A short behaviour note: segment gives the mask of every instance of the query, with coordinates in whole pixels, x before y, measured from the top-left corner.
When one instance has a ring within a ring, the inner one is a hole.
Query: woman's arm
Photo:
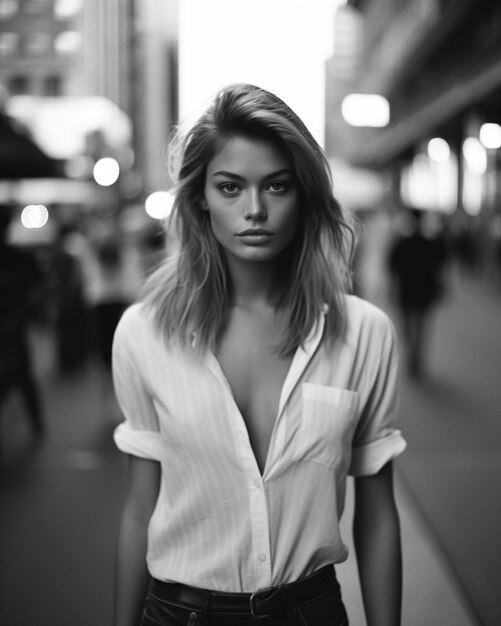
[[[147,533],[147,528],[157,500],[160,481],[160,464],[155,461],[129,456],[129,490],[123,513],[118,542],[115,572],[114,607],[114,626],[136,626],[140,623],[140,619],[146,595],[149,578],[146,565]]]
[[[368,626],[399,626],[401,622],[401,603],[402,569],[400,526],[393,493],[392,466],[389,462],[375,475],[357,478],[355,484],[354,539],[363,599]]]

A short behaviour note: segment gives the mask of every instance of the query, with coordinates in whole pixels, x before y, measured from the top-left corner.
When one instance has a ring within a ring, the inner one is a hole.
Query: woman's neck
[[[272,263],[254,263],[242,262],[237,259],[228,260],[228,267],[230,283],[230,306],[241,307],[249,309],[253,308],[268,307],[276,308],[282,293],[284,278],[280,265],[276,261]]]

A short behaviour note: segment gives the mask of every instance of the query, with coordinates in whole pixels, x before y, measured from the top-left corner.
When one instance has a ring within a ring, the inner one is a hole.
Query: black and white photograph
[[[497,0],[0,0],[0,626],[500,626],[501,620],[501,5]]]

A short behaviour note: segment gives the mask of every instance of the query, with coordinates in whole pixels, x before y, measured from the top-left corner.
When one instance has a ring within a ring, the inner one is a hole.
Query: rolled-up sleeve
[[[349,474],[356,477],[375,474],[389,461],[403,452],[406,446],[406,442],[401,433],[395,426],[398,404],[398,391],[397,386],[398,368],[394,327],[386,316],[383,331],[384,339],[375,377],[356,429],[353,441],[352,452]]]
[[[127,327],[127,312],[119,324],[115,333],[113,345],[112,362],[113,380],[116,397],[125,419],[114,431],[114,439],[117,446],[121,451],[138,457],[161,461],[161,437],[157,413],[138,369],[136,361],[128,345],[129,335]]]

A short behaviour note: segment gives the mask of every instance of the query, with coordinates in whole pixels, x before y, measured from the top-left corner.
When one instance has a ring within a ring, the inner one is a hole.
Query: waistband
[[[334,566],[328,565],[309,576],[287,584],[261,589],[253,593],[228,593],[201,589],[178,583],[167,583],[152,578],[150,586],[150,593],[158,598],[167,602],[180,603],[194,609],[223,613],[249,613],[256,618],[270,617],[284,612],[291,607],[313,599],[334,590],[339,590],[339,586],[336,578]]]

